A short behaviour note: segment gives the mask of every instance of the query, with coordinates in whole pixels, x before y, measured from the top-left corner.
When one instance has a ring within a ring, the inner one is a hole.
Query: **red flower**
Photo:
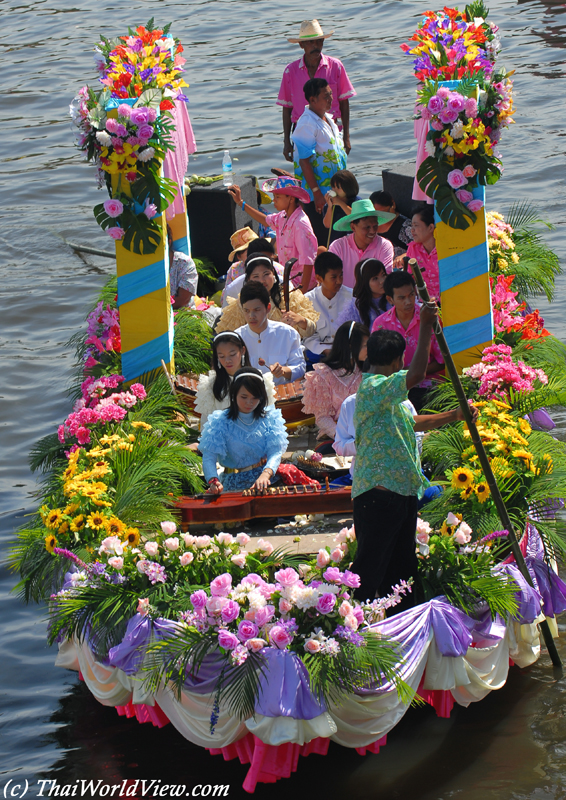
[[[169,110],[174,108],[174,104],[171,100],[167,99],[160,102],[160,110],[165,111],[165,110]]]

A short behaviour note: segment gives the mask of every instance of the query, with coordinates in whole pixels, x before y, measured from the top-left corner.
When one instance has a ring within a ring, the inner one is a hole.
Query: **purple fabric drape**
[[[258,714],[269,717],[285,716],[300,719],[308,720],[320,715],[327,710],[323,700],[318,701],[310,691],[308,673],[304,665],[294,652],[267,648],[262,651],[267,661],[267,669],[261,680],[261,692],[255,709]]]

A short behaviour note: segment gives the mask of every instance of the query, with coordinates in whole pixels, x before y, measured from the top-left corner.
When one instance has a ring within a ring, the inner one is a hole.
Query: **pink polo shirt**
[[[375,319],[371,331],[372,333],[380,329],[392,330],[400,333],[406,341],[406,347],[404,355],[404,368],[408,368],[413,358],[417,348],[420,326],[420,308],[416,306],[414,315],[406,331],[398,318],[394,307]],[[429,363],[433,361],[443,364],[444,361],[434,334],[433,333],[431,340]],[[432,380],[427,378],[419,384],[419,388],[426,388],[432,386]]]
[[[384,265],[387,272],[392,271],[394,253],[394,249],[391,242],[377,235],[372,243],[364,250],[359,249],[355,242],[353,232],[332,242],[328,250],[334,253],[341,258],[343,265],[343,284],[348,287],[353,289],[355,281],[354,276],[354,267],[360,260],[368,258],[375,258],[381,261]]]
[[[291,63],[285,68],[278,97],[277,104],[292,109],[292,122],[296,123],[307,105],[303,89],[304,85],[309,79],[308,71],[303,57]],[[322,53],[315,77],[326,79],[333,92],[333,101],[330,113],[341,128],[339,102],[357,95],[340,60],[326,55]]]
[[[440,300],[439,269],[436,246],[429,254],[421,243],[411,242],[408,246],[407,253],[407,257],[416,259],[423,274],[423,277],[431,297]]]
[[[301,280],[302,266],[306,264],[314,265],[318,244],[309,219],[300,206],[288,218],[284,211],[267,215],[266,224],[274,229],[276,233],[278,260],[283,266],[290,258],[298,258],[291,272],[291,278],[294,286],[300,286]],[[308,289],[312,288],[316,282],[313,270],[310,283]]]

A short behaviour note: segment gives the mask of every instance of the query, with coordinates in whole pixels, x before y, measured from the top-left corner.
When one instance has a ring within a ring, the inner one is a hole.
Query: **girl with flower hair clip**
[[[243,367],[251,367],[247,350],[243,340],[238,334],[231,330],[218,333],[212,341],[212,369],[206,374],[200,375],[196,393],[195,410],[201,417],[200,428],[203,429],[210,414],[214,411],[228,408],[230,403],[230,387],[235,373]],[[267,372],[264,376],[268,405],[275,405],[275,392],[272,374]]]
[[[246,366],[235,372],[230,388],[230,403],[228,409],[215,411],[210,415],[203,429],[198,449],[203,453],[203,472],[211,494],[219,494],[225,489],[229,491],[241,491],[248,488],[265,489],[273,482],[283,454],[287,447],[288,440],[281,411],[273,406],[269,406],[263,375],[259,370]],[[217,468],[218,462],[226,469],[220,481]]]

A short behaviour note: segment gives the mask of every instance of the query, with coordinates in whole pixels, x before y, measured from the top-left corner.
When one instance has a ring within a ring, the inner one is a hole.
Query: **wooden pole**
[[[438,321],[434,332],[448,372],[453,384],[464,419],[467,425],[483,471],[502,524],[509,533],[509,540],[514,558],[521,573],[530,586],[534,586],[510,518],[498,486],[486,452],[471,413],[469,405],[453,359],[445,338],[442,327]],[[547,619],[539,623],[542,634],[553,665],[562,669],[562,663],[552,636]],[[430,303],[430,297],[420,269],[416,259],[410,259],[409,265],[415,278],[420,298],[426,303]]]

